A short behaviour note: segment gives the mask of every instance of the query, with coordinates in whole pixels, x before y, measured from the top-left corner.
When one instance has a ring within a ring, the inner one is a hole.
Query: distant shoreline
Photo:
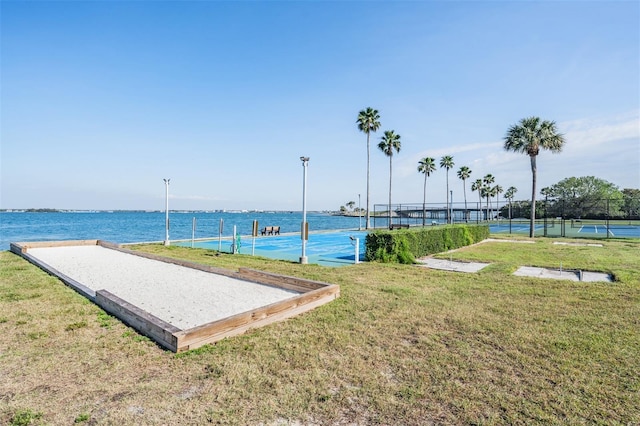
[[[0,209],[0,213],[164,213],[163,209],[148,210],[140,209],[56,209],[45,208],[39,209],[29,208],[31,209]],[[204,210],[179,210],[169,209],[169,213],[175,213],[179,214],[184,213],[252,213],[275,214],[298,214],[302,213],[301,211],[283,210],[237,210],[233,209],[229,210],[224,209]],[[342,215],[337,212],[327,210],[325,211],[308,211],[309,214]]]

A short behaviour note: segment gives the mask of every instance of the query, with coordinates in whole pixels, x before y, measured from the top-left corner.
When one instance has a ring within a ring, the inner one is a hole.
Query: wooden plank
[[[97,245],[99,240],[66,240],[64,241],[51,241],[29,242],[23,242],[11,243],[11,245],[16,245],[22,248],[23,251],[28,251],[29,248],[50,248],[55,247],[78,246]]]
[[[95,295],[95,291],[88,287],[71,278],[44,262],[31,255],[27,251],[14,252],[26,260],[53,276],[57,277],[59,279],[65,284],[88,299],[94,302]]]
[[[260,308],[242,313],[177,333],[178,345],[178,351],[188,350],[232,336],[241,334],[252,328],[256,328],[289,318],[327,303],[339,297],[339,287],[335,285],[327,285],[322,288]]]
[[[328,284],[320,282],[294,277],[281,275],[247,268],[240,268],[237,274],[239,278],[250,281],[262,284],[267,284],[278,287],[300,292],[306,292],[327,286]]]
[[[174,334],[181,331],[180,329],[129,303],[105,290],[100,290],[96,292],[95,303],[102,308],[139,332],[151,338],[162,346],[173,351],[177,351],[177,339]]]

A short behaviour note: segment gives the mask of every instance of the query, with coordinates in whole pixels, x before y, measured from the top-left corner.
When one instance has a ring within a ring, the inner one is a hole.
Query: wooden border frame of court
[[[119,245],[99,240],[75,240],[66,241],[11,243],[10,250],[50,274],[57,277],[67,285],[109,313],[166,348],[174,352],[181,352],[197,348],[230,337],[242,334],[250,329],[264,326],[296,316],[339,298],[340,290],[338,285],[281,275],[245,268],[235,271],[124,249]],[[270,286],[300,292],[297,296],[188,329],[181,329],[135,306],[105,290],[93,290],[69,277],[29,254],[29,248],[40,248],[97,245],[140,257],[173,264],[214,274],[222,275],[247,282]]]

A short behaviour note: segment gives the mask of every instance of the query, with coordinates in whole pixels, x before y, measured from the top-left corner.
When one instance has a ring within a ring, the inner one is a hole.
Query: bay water
[[[72,212],[0,212],[0,250],[8,250],[11,242],[22,242],[97,239],[118,243],[149,242],[165,240],[165,212],[123,211],[102,211],[80,212]],[[237,234],[244,236],[251,235],[252,231],[253,221],[257,220],[260,229],[266,226],[280,226],[280,233],[300,232],[302,212],[170,212],[170,240],[187,240],[192,238],[193,224],[195,218],[195,238],[217,238],[222,227],[222,237],[231,237],[235,225]],[[307,217],[310,232],[329,230],[353,230],[364,226],[364,218],[332,215],[328,213],[308,212]]]

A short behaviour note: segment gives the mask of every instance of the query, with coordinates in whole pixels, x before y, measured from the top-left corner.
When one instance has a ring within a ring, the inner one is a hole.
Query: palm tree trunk
[[[535,222],[536,190],[537,172],[536,161],[536,156],[530,156],[531,161],[532,179],[532,198],[530,220],[530,238],[534,238],[535,234]]]
[[[370,147],[369,138],[370,134],[367,131],[367,183],[366,206],[366,222],[365,229],[369,230],[370,226],[370,212],[369,208],[370,204],[370,166]]]
[[[425,219],[426,213],[426,188],[427,174],[425,173],[424,181],[423,194],[423,210],[422,225],[424,228],[425,224],[426,218]]]
[[[491,220],[491,212],[489,211],[489,207],[491,204],[491,202],[489,200],[489,194],[487,194],[487,220]]]
[[[468,212],[467,208],[466,191],[466,182],[463,178],[463,188],[465,207],[465,222],[468,222]]]
[[[449,208],[449,190],[448,173],[449,169],[447,167],[446,182],[446,223],[449,224],[449,213],[450,215]]]
[[[388,209],[389,219],[388,225],[389,223],[389,227],[391,227],[391,204],[392,184],[392,155],[389,156],[390,160],[390,175],[389,194],[389,205]]]

